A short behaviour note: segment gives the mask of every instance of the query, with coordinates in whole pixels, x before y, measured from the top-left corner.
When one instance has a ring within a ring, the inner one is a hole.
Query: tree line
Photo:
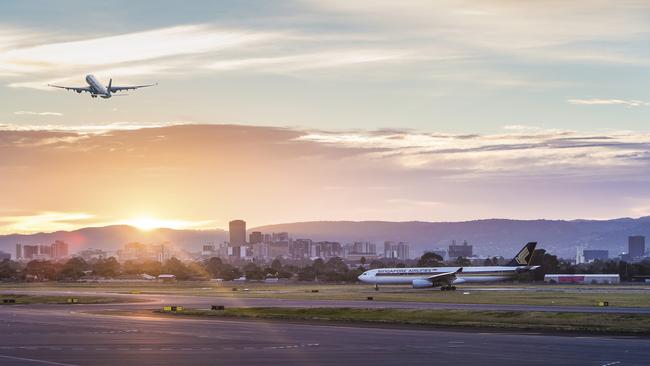
[[[105,278],[132,277],[145,273],[152,276],[163,274],[174,274],[178,280],[196,280],[218,278],[229,281],[245,276],[249,280],[262,280],[270,277],[282,279],[294,279],[302,281],[356,282],[359,275],[368,269],[391,267],[406,267],[406,263],[393,260],[373,260],[369,263],[362,257],[359,265],[350,267],[339,257],[330,258],[326,261],[320,258],[297,264],[276,259],[271,262],[244,262],[236,264],[225,262],[216,256],[202,261],[185,262],[172,258],[162,263],[157,261],[127,261],[121,264],[113,257],[102,259],[85,260],[79,257],[74,257],[65,262],[58,262],[43,260],[35,260],[25,263],[6,260],[0,262],[0,280],[8,281],[74,281],[84,278],[101,277]],[[593,274],[598,273],[619,274],[622,281],[631,281],[636,276],[650,276],[650,259],[637,263],[629,263],[617,260],[595,261],[589,263],[577,265],[561,260],[542,249],[537,249],[532,259],[532,265],[541,265],[540,269],[530,273],[523,273],[515,278],[522,281],[543,281],[545,274],[553,273],[562,274]],[[446,263],[438,254],[426,252],[418,260],[407,264],[422,267],[484,265],[488,266],[505,264],[505,259],[496,257],[484,259],[479,262],[460,257]]]

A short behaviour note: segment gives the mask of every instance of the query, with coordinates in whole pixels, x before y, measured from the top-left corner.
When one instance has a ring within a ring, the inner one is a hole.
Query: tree
[[[162,271],[167,274],[171,274],[175,275],[178,280],[187,280],[190,276],[190,272],[188,269],[181,261],[174,257],[172,257],[164,263],[162,267]]]
[[[282,262],[280,261],[281,260],[277,258],[273,260],[271,264],[271,268],[277,272],[278,272],[282,271],[283,267]]]
[[[298,280],[303,281],[313,281],[316,277],[316,272],[313,266],[304,266],[298,273]]]
[[[432,267],[439,266],[443,259],[441,256],[435,253],[431,252],[426,252],[421,256],[416,265],[418,267]]]
[[[372,262],[371,260],[370,266],[369,264],[370,269],[384,268],[386,267],[386,264],[383,262],[378,260],[373,260]]]
[[[88,265],[84,259],[80,257],[74,257],[70,259],[62,266],[58,277],[63,279],[67,279],[76,280],[83,276],[85,271],[89,269]]]
[[[464,257],[457,257],[455,263],[457,266],[462,267],[469,266],[471,265],[471,261],[468,259]]]
[[[0,279],[16,279],[17,275],[17,273],[16,262],[11,261],[11,260],[6,259],[1,262],[0,263]]]
[[[325,266],[325,264],[322,258],[318,258],[313,262],[312,266],[316,276],[325,272],[326,271]]]
[[[57,277],[60,268],[60,264],[50,262],[50,261],[33,260],[26,264],[24,273],[27,275],[34,276],[38,280],[55,280]]]
[[[118,261],[113,257],[106,259],[100,259],[94,263],[92,267],[93,269],[93,273],[99,276],[106,277],[115,277],[119,275],[121,270],[121,267]]]
[[[205,270],[214,278],[220,278],[223,267],[223,263],[220,257],[211,257],[211,258],[207,259],[204,263]]]
[[[254,263],[251,262],[246,264],[243,269],[245,275],[247,280],[261,280],[265,278],[265,272],[258,266]]]
[[[365,255],[364,257],[363,255],[360,259],[360,263],[362,266],[365,265],[366,261]]]

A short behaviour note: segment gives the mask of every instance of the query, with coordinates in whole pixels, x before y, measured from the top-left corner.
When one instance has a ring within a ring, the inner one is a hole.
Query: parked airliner
[[[157,85],[157,83],[153,84],[144,85],[128,86],[112,86],[112,79],[110,79],[107,86],[102,85],[95,77],[94,75],[87,75],[85,80],[88,85],[87,87],[70,87],[48,84],[48,86],[65,89],[75,91],[78,93],[87,92],[91,93],[91,97],[95,98],[98,96],[105,99],[111,98],[113,93],[121,91],[130,90],[134,90],[140,88],[149,87]]]
[[[359,280],[377,286],[381,284],[410,284],[414,288],[428,288],[439,287],[443,290],[456,290],[455,284],[479,282],[494,282],[508,279],[516,274],[534,270],[540,267],[530,265],[537,242],[528,242],[521,250],[506,266],[484,266],[450,267],[406,268],[384,268],[369,270],[358,276]]]

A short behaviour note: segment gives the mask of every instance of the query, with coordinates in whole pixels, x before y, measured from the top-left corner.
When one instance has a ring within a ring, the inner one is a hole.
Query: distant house
[[[172,274],[161,274],[157,277],[159,281],[166,282],[175,282],[176,280],[176,276]]]
[[[141,278],[145,280],[155,280],[156,278],[156,276],[149,275],[149,274],[144,273],[140,275]]]

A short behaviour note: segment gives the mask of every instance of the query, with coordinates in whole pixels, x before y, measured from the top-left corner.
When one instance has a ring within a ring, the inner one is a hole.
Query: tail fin
[[[510,266],[523,266],[530,265],[532,258],[537,242],[528,242],[519,252],[507,265]]]
[[[112,79],[113,78],[109,79],[109,84],[108,82],[107,90],[109,94],[111,93]]]

